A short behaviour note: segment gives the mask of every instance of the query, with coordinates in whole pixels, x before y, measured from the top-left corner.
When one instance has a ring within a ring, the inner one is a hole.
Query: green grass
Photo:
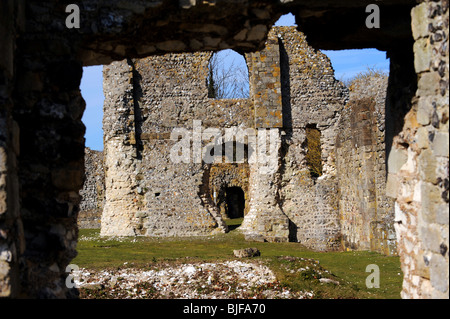
[[[260,250],[261,256],[255,259],[263,261],[273,270],[281,284],[291,289],[298,290],[314,290],[317,298],[400,298],[402,279],[399,257],[389,257],[373,252],[334,252],[322,253],[309,250],[297,243],[266,243],[245,241],[244,236],[237,231],[233,230],[226,234],[206,237],[174,238],[127,237],[111,239],[99,237],[99,230],[80,230],[77,249],[78,255],[72,262],[80,267],[94,269],[123,267],[126,261],[128,266],[137,267],[147,267],[162,261],[177,263],[201,261],[216,261],[234,259],[233,250],[249,247],[255,247]],[[365,284],[365,280],[370,273],[365,272],[366,266],[370,264],[377,264],[380,270],[380,288],[368,289]],[[321,275],[339,281],[340,285],[319,283]],[[312,272],[296,272],[300,268],[304,268],[309,265]],[[239,220],[229,220],[229,224],[240,224]],[[318,261],[318,266],[311,259]],[[295,258],[286,258],[281,256],[289,256]]]

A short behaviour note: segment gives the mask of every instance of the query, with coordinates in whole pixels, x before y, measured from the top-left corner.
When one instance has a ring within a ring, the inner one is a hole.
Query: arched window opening
[[[216,99],[245,99],[249,98],[249,79],[248,68],[244,56],[232,50],[228,49],[217,52],[212,55],[208,65],[208,75],[206,80],[206,84],[208,89],[208,97]]]

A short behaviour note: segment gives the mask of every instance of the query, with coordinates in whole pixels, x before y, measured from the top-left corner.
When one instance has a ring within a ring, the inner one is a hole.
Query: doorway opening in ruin
[[[244,55],[230,49],[226,49],[212,54],[208,66],[208,74],[206,82],[208,90],[208,97],[216,99],[245,99],[249,98],[249,76],[248,67]]]
[[[232,186],[234,187],[227,187],[225,190],[225,212],[229,219],[234,221],[229,222],[229,230],[233,230],[241,225],[244,216],[245,204],[245,196],[244,192],[241,187]]]
[[[228,187],[225,189],[226,205],[226,212],[229,218],[231,219],[244,217],[245,199],[244,192],[241,187]]]

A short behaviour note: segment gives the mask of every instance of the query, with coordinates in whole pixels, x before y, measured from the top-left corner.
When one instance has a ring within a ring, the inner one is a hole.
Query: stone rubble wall
[[[126,227],[129,235],[164,236],[183,236],[206,235],[222,230],[225,226],[216,211],[211,211],[200,196],[205,171],[202,164],[191,159],[189,163],[174,163],[170,157],[171,151],[176,142],[170,139],[173,128],[182,128],[192,133],[194,127],[193,120],[201,119],[203,128],[236,125],[236,118],[251,118],[247,101],[223,101],[210,101],[207,97],[206,84],[207,66],[211,53],[196,53],[194,54],[170,54],[159,57],[117,62],[105,67],[105,95],[110,89],[114,91],[115,81],[114,69],[116,65],[127,70],[122,76],[128,76],[128,97],[126,107],[116,109],[114,104],[122,102],[105,97],[105,112],[117,112],[111,117],[128,118],[123,122],[127,136],[121,136],[121,132],[115,132],[117,123],[105,117],[104,130],[106,136],[115,135],[114,142],[105,138],[106,174],[106,203],[102,218],[102,235],[123,235],[122,229]],[[114,176],[122,172],[127,170],[126,182],[119,184]],[[111,197],[117,198],[115,206],[108,202]],[[122,152],[117,152],[117,143],[122,143],[121,147]],[[122,213],[123,218],[119,222],[115,216]],[[133,209],[124,209],[124,205],[128,205]],[[127,193],[128,198],[122,197],[122,193]],[[119,159],[127,157],[127,162]]]
[[[274,33],[280,44],[283,111],[283,118],[285,133],[282,137],[282,162],[280,188],[279,190],[282,210],[290,220],[291,240],[297,241],[310,248],[318,251],[341,250],[340,225],[338,208],[335,154],[334,146],[337,132],[337,125],[340,113],[348,98],[348,90],[344,85],[335,79],[334,72],[329,58],[324,54],[308,45],[305,35],[300,32],[294,32],[288,27],[274,29]],[[319,178],[311,177],[305,157],[307,152],[306,143],[306,127],[313,125],[320,131],[321,159],[323,174]]]
[[[341,115],[339,126],[339,132],[336,143],[339,192],[339,207],[341,219],[342,242],[345,248],[378,251],[388,255],[393,255],[397,254],[394,224],[394,200],[386,195],[385,134],[385,113],[387,81],[387,76],[380,74],[371,76],[360,76],[350,84],[350,98]]]
[[[82,198],[80,205],[80,211],[78,217],[78,227],[81,229],[96,229],[100,228],[101,216],[103,211],[105,191],[103,159],[103,152],[92,150],[88,146],[85,150],[85,179],[82,190],[79,191]]]
[[[78,234],[77,223],[78,208],[81,199],[79,192],[83,184],[84,175],[85,127],[81,120],[85,106],[79,87],[82,75],[82,63],[76,59],[76,45],[72,34],[61,34],[60,21],[65,12],[53,9],[55,4],[30,1],[7,1],[0,4],[1,25],[13,29],[0,34],[2,51],[0,73],[3,73],[3,62],[7,65],[12,77],[7,78],[7,90],[0,89],[0,95],[6,94],[13,103],[7,107],[7,130],[12,134],[7,137],[8,149],[7,179],[0,184],[7,187],[7,219],[0,222],[0,291],[3,296],[22,298],[75,298],[78,291],[65,286],[66,267],[77,255],[76,247]],[[4,47],[3,38],[11,42]],[[2,95],[0,109],[4,112]],[[5,216],[2,211],[0,219]]]
[[[388,183],[394,186],[392,194],[396,197],[395,210],[395,226],[398,242],[398,247],[404,277],[402,298],[449,298],[449,138],[449,35],[448,31],[449,19],[449,1],[423,1],[411,10],[414,45],[414,67],[418,77],[417,88],[411,109],[406,115],[402,132],[394,140],[396,155],[389,159],[398,169],[390,171]]]
[[[266,130],[266,137],[265,141],[276,157],[275,161],[264,163],[257,162],[250,164],[249,195],[250,199],[248,213],[245,217],[240,229],[248,239],[276,242],[289,240],[289,220],[282,210],[278,192],[280,183],[280,174],[281,162],[280,158],[281,142],[281,128],[283,124],[282,111],[281,72],[279,41],[273,28],[269,33],[264,50],[246,55],[246,59],[249,66],[250,97],[254,102],[255,116],[254,128]],[[267,154],[258,147],[256,151],[259,158]],[[268,134],[273,134],[274,138],[269,140]],[[268,127],[272,132],[267,132]],[[263,132],[258,132],[258,136]]]
[[[133,92],[133,68],[126,62],[115,62],[104,68],[104,77],[103,88],[105,97],[103,122],[104,132],[104,152],[105,188],[105,202],[101,220],[102,234],[121,234],[125,236],[135,236],[135,231],[130,225],[131,215],[138,210],[133,190],[135,183],[133,176],[136,168],[135,159],[137,155],[137,150],[134,143],[135,130]]]
[[[194,120],[201,120],[203,129],[218,128],[223,136],[226,128],[237,126],[241,128],[277,128],[275,151],[278,157],[271,174],[260,174],[272,164],[236,164],[236,169],[250,175],[247,182],[242,184],[246,200],[246,213],[241,230],[248,238],[272,241],[294,240],[316,250],[335,250],[340,248],[340,232],[334,148],[339,113],[347,98],[347,89],[335,79],[331,64],[325,55],[309,47],[303,35],[291,27],[278,27],[271,30],[264,50],[245,55],[249,69],[250,98],[237,100],[216,100],[207,97],[206,81],[211,53],[172,54],[142,59],[117,62],[105,67],[105,117],[104,121],[106,169],[106,203],[102,218],[102,235],[186,236],[203,235],[226,230],[219,210],[213,202],[214,185],[229,186],[237,184],[229,180],[230,171],[227,165],[203,166],[192,158],[190,163],[173,163],[169,157],[171,148],[176,144],[169,138],[173,128],[183,128],[194,134]],[[304,158],[305,128],[313,123],[321,130],[324,176],[316,180],[311,178]],[[118,75],[123,82],[124,89],[115,83]],[[116,175],[123,176],[127,181],[120,182]],[[223,181],[217,181],[217,176],[221,176]]]

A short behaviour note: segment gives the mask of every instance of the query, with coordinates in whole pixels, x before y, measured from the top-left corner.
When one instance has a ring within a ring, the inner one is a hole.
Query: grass
[[[255,258],[267,264],[276,275],[280,284],[296,291],[314,290],[316,298],[380,298],[385,299],[400,298],[402,279],[399,258],[385,256],[377,253],[360,251],[350,252],[314,252],[297,243],[266,243],[245,241],[244,236],[234,229],[228,233],[206,237],[172,238],[131,237],[111,238],[103,238],[99,236],[99,230],[79,230],[78,255],[72,262],[80,267],[99,270],[106,268],[124,267],[125,261],[129,267],[145,268],[162,261],[177,263],[204,261],[208,262],[234,259],[233,250],[249,247],[255,247],[260,250],[261,256]],[[369,273],[365,271],[368,264],[376,264],[380,270],[380,288],[367,289],[365,282]],[[339,282],[339,285],[331,284],[325,284],[318,282],[321,277],[329,278]],[[228,220],[229,225],[240,225],[240,220]],[[298,272],[299,268],[306,269],[307,265],[310,270]]]

